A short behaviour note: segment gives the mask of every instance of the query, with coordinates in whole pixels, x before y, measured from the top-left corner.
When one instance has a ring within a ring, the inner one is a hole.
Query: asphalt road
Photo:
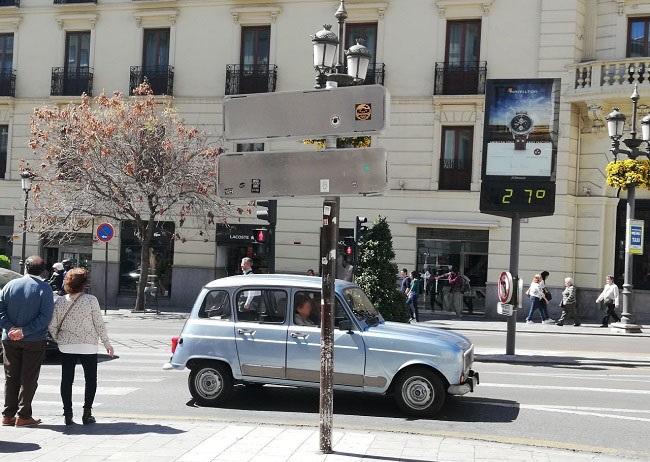
[[[339,392],[335,397],[335,426],[359,429],[378,429],[465,437],[488,440],[601,452],[650,460],[650,448],[647,443],[650,426],[650,353],[645,360],[626,361],[626,356],[648,352],[648,338],[626,338],[560,334],[522,333],[518,339],[518,347],[526,350],[578,352],[589,352],[590,364],[570,363],[564,365],[476,363],[475,368],[481,372],[481,384],[474,394],[449,399],[438,419],[413,419],[402,416],[391,398]],[[121,319],[110,317],[108,326],[119,359],[104,358],[100,365],[99,386],[95,409],[98,416],[129,417],[152,419],[200,419],[318,426],[318,391],[281,387],[250,388],[238,386],[227,408],[204,408],[193,405],[187,387],[187,372],[162,371],[160,367],[169,357],[169,338],[180,330],[183,319]],[[58,390],[60,370],[56,357],[43,366],[34,408],[38,417],[57,420],[61,411]],[[475,342],[477,350],[502,348],[505,341],[503,332],[463,332]],[[80,411],[83,394],[81,371],[79,367],[74,397]],[[599,356],[619,350],[620,361],[598,361]]]

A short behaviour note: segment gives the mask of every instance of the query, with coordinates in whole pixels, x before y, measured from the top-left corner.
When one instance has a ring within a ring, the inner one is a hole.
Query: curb
[[[650,358],[637,360],[630,360],[620,361],[609,358],[583,358],[555,356],[544,356],[493,354],[475,354],[475,362],[486,363],[497,363],[518,364],[539,365],[544,364],[574,366],[577,365],[582,365],[586,366],[590,365],[611,366],[650,366]]]
[[[608,336],[630,338],[628,337],[646,338],[650,337],[650,334],[637,334],[632,333],[628,334],[624,333],[615,333],[610,331],[596,332],[556,331],[549,331],[543,330],[537,331],[517,330],[517,334],[537,334],[541,333],[553,335],[569,335],[592,336]],[[502,333],[506,333],[508,330],[488,327],[484,328],[472,327],[466,327],[460,326],[460,327],[445,325],[447,326],[434,326],[434,327],[447,330],[464,331],[496,332]],[[424,321],[420,324],[429,323],[433,323],[437,321]],[[643,325],[644,329],[648,329],[649,328]]]

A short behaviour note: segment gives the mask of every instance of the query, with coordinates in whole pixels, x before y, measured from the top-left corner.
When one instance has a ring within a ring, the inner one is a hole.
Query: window
[[[144,29],[143,58],[142,64],[145,69],[158,69],[168,67],[169,61],[170,29],[166,28],[162,29]]]
[[[237,321],[265,323],[284,324],[286,317],[288,299],[287,294],[284,290],[260,289],[244,290],[238,292],[236,301],[237,309]]]
[[[471,183],[473,132],[473,127],[443,127],[442,132],[442,149],[440,165],[440,175],[439,188],[445,190],[469,190]]]
[[[150,289],[154,287],[157,288],[156,293],[160,296],[167,296],[171,295],[172,270],[174,251],[174,242],[175,224],[171,222],[157,222],[149,253],[149,260],[150,264],[147,285]],[[131,221],[125,221],[121,224],[119,293],[124,294],[134,294],[140,277],[141,247],[135,222]]]
[[[627,57],[645,57],[650,56],[650,17],[633,17],[628,20],[627,54]]]
[[[0,125],[0,180],[6,177],[8,159],[7,158],[8,136],[8,125]]]
[[[346,24],[345,37],[345,49],[347,49],[356,43],[356,39],[362,39],[364,44],[369,50],[371,53],[371,60],[372,62],[376,61],[377,28],[377,23],[359,23],[355,24]]]
[[[242,27],[241,46],[241,56],[240,63],[244,66],[267,66],[269,63],[271,26],[246,26]]]
[[[14,217],[9,215],[0,215],[0,255],[4,255],[11,258],[13,251],[13,244],[12,239],[14,232]]]
[[[447,21],[447,28],[446,46],[445,57],[445,63],[452,65],[460,65],[464,64],[477,63],[480,58],[480,50],[481,20],[459,20],[457,21]]]
[[[650,252],[646,249],[650,249],[650,220],[650,200],[644,199],[636,199],[635,219],[644,221],[645,229],[643,239],[644,253],[641,255],[634,255],[632,258],[632,282],[634,289],[646,290],[650,290]],[[626,219],[626,200],[621,200],[618,205],[617,216],[615,265],[614,272],[616,282],[621,288],[625,270],[625,241]]]
[[[81,31],[79,32],[66,32],[66,39],[65,62],[65,70],[67,75],[75,74],[82,70],[88,69],[90,62],[90,39],[91,35],[90,31]]]
[[[320,327],[321,313],[321,293],[313,291],[299,291],[294,294],[293,315],[293,324],[296,326],[307,326]],[[350,319],[339,299],[337,297],[335,308],[334,322],[335,328],[339,329],[340,321],[349,321]]]
[[[201,318],[206,318],[218,320],[231,320],[231,315],[230,296],[228,292],[224,290],[212,290],[206,294],[202,305],[198,315]]]
[[[4,76],[4,74],[13,70],[13,57],[14,37],[13,33],[5,33],[0,35],[0,71]]]

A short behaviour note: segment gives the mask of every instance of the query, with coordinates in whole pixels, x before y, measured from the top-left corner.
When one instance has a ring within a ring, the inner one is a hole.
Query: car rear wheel
[[[434,372],[425,368],[414,368],[406,371],[399,376],[395,384],[394,390],[396,402],[402,411],[410,415],[421,417],[429,417],[438,413],[444,404],[446,397],[446,391],[444,381]]]
[[[232,391],[233,385],[233,381],[231,373],[228,367],[223,364],[214,362],[216,363],[201,363],[192,368],[188,380],[188,384],[190,392],[195,401],[200,405],[213,406],[223,404],[227,399]]]

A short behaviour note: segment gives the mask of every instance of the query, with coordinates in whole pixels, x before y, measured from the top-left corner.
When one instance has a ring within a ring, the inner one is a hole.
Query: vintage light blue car
[[[165,368],[190,369],[188,382],[190,393],[198,404],[217,405],[226,402],[234,384],[276,384],[305,387],[318,387],[320,368],[320,329],[319,325],[321,279],[314,276],[277,275],[236,276],[215,280],[203,288],[180,335],[172,340],[172,358]],[[360,288],[353,283],[336,280],[335,339],[335,389],[380,394],[393,394],[402,411],[415,416],[429,416],[439,412],[448,394],[459,395],[472,391],[480,378],[472,369],[474,347],[468,339],[456,333],[438,329],[385,321]]]

